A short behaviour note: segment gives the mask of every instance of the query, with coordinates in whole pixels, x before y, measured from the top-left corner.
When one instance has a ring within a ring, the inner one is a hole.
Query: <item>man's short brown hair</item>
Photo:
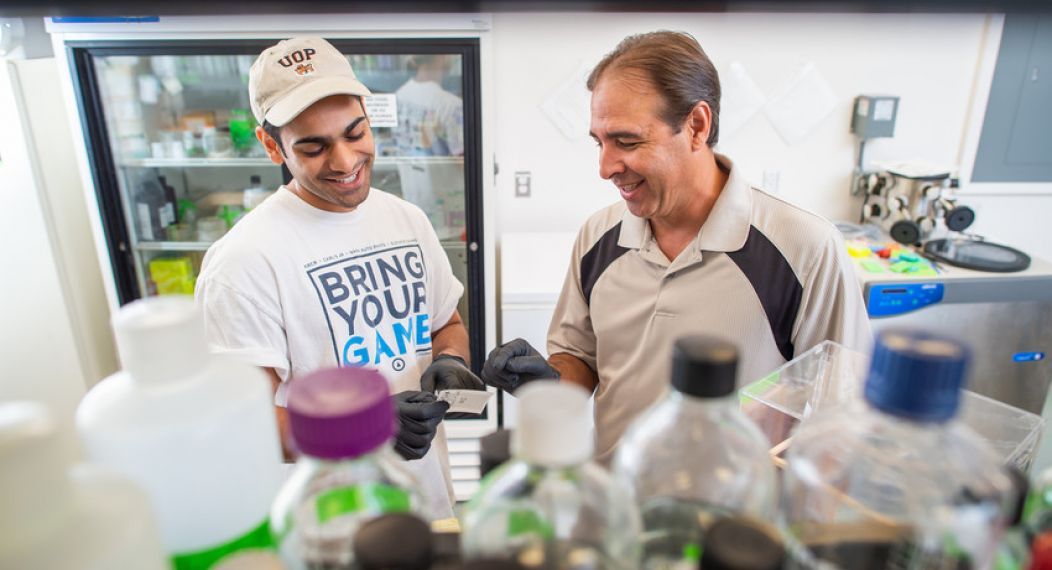
[[[686,118],[697,104],[702,101],[706,102],[712,111],[712,119],[707,143],[710,147],[718,142],[719,110],[721,92],[718,74],[713,64],[694,37],[684,32],[656,31],[649,33],[629,36],[622,41],[595,66],[587,81],[587,88],[592,92],[603,74],[610,70],[624,71],[648,82],[660,93],[666,104],[661,118],[678,132]]]

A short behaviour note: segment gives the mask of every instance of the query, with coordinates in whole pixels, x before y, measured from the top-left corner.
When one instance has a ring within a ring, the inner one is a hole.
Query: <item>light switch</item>
[[[514,176],[515,184],[515,197],[526,198],[531,196],[531,173],[528,171],[517,171]]]

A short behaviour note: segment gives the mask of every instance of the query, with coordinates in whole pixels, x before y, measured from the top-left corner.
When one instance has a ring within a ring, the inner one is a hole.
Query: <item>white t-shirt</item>
[[[248,214],[234,228],[207,251],[194,293],[205,314],[207,340],[214,351],[235,355],[256,366],[274,368],[283,381],[329,366],[365,366],[379,371],[389,380],[392,393],[420,389],[420,376],[432,360],[431,334],[449,322],[464,291],[424,213],[418,207],[373,187],[365,201],[352,212],[336,213],[316,209],[283,187]],[[444,427],[440,426],[429,453],[421,460],[407,462],[426,488],[434,517],[451,517],[453,497]],[[284,406],[284,390],[280,388],[275,403]]]
[[[447,156],[458,156],[464,154],[463,133],[463,103],[460,97],[443,89],[438,83],[431,81],[418,82],[414,79],[410,79],[395,92],[398,107],[399,125],[401,130],[399,144],[402,154],[422,153],[426,155]]]

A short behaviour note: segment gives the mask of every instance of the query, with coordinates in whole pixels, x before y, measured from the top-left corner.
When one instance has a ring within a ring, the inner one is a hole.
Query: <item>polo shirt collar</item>
[[[716,153],[716,159],[721,166],[729,171],[728,179],[700,232],[696,243],[699,250],[725,252],[737,251],[743,247],[749,234],[752,210],[752,197],[750,186],[728,157]],[[647,219],[636,216],[626,209],[623,215],[618,245],[630,249],[638,249],[646,245],[652,237],[652,232]]]

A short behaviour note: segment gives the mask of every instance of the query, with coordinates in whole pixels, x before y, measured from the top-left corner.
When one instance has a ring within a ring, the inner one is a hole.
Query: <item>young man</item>
[[[736,342],[741,352],[740,379],[750,382],[828,338],[862,350],[868,347],[870,332],[861,294],[837,230],[825,220],[749,185],[728,158],[712,151],[718,139],[720,87],[715,68],[693,37],[683,33],[657,32],[627,38],[591,72],[591,135],[599,146],[599,175],[615,184],[623,200],[591,216],[579,233],[564,286],[549,329],[547,361],[520,338],[494,350],[483,368],[483,381],[509,391],[537,377],[560,377],[595,391],[597,459],[608,462],[627,425],[663,394],[668,384],[671,348],[677,337],[704,332]]]
[[[356,78],[346,58],[322,38],[297,37],[266,49],[251,67],[249,89],[253,112],[260,125],[256,133],[273,163],[286,165],[294,179],[257,207],[208,250],[195,293],[205,313],[207,338],[214,350],[234,354],[265,369],[273,382],[283,442],[288,439],[283,382],[326,366],[364,366],[380,370],[390,381],[400,426],[395,447],[428,488],[434,517],[451,517],[452,491],[442,419],[449,404],[437,401],[433,392],[445,389],[484,389],[484,384],[467,369],[468,335],[455,308],[463,290],[422,210],[370,185],[375,148],[362,97],[371,94]]]

